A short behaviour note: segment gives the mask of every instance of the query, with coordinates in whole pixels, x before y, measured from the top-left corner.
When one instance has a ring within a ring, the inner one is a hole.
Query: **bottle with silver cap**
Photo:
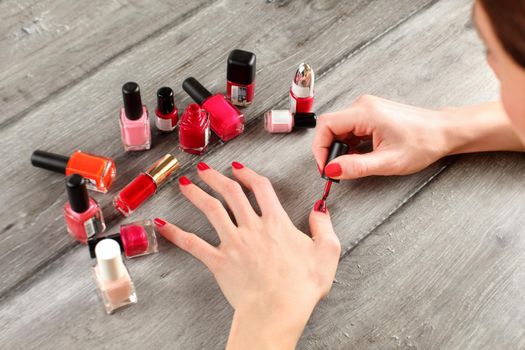
[[[121,250],[119,245],[115,240],[109,239],[103,239],[96,245],[95,250],[97,264],[93,269],[94,277],[106,311],[109,315],[117,309],[137,302],[137,298],[134,286],[128,271],[122,260]]]
[[[290,110],[292,114],[299,113],[313,113],[314,97],[314,91],[315,75],[311,66],[305,63],[301,63],[296,72],[290,91]]]

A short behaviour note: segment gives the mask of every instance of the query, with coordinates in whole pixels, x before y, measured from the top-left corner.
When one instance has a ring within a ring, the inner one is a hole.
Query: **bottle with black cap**
[[[86,186],[86,180],[81,176],[77,174],[73,174],[66,178],[66,187],[68,198],[68,203],[66,203],[63,209],[64,216],[68,233],[74,238],[84,244],[86,244],[89,237],[102,233],[105,229],[105,225],[101,208],[95,200],[89,197]]]
[[[161,87],[157,92],[157,107],[155,111],[156,118],[155,119],[155,124],[158,130],[162,132],[170,132],[174,130],[177,125],[178,121],[178,111],[175,105],[174,100],[174,93],[172,89],[168,87]]]
[[[288,110],[270,110],[265,113],[264,118],[264,122],[265,130],[271,133],[289,133],[298,128],[315,128],[317,118],[315,113],[297,113],[293,114]]]
[[[78,150],[72,153],[69,157],[53,153],[40,150],[35,150],[31,157],[31,162],[33,166],[45,169],[67,175],[78,174],[85,178],[88,189],[104,193],[108,191],[113,182],[116,175],[116,167],[114,161],[110,158],[95,155]]]
[[[227,63],[227,97],[234,105],[241,106],[248,106],[253,102],[255,86],[256,60],[256,56],[254,53],[238,49],[235,49],[230,52]]]
[[[139,151],[151,149],[151,134],[149,118],[147,108],[142,103],[139,85],[134,82],[126,82],[122,88],[122,92],[124,105],[121,109],[119,121],[120,120],[121,135],[124,148],[127,151]]]
[[[241,134],[244,130],[244,115],[221,94],[217,94],[213,95],[193,77],[185,79],[182,86],[193,100],[209,113],[210,117],[210,126],[213,132],[223,141],[228,141]]]

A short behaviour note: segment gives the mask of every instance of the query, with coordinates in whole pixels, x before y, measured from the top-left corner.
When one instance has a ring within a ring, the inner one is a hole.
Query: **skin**
[[[310,214],[310,237],[295,227],[283,209],[268,179],[245,167],[231,167],[235,181],[206,166],[198,171],[199,177],[225,200],[235,219],[234,223],[222,203],[182,177],[179,186],[182,194],[207,216],[220,238],[220,246],[214,247],[197,236],[159,218],[155,219],[158,230],[166,238],[201,261],[214,275],[224,295],[235,310],[227,346],[228,349],[294,349],[315,306],[330,290],[337,266],[341,247],[332,227],[328,211],[324,212],[313,210]],[[362,141],[372,141],[373,151],[366,154],[351,153],[333,160],[325,169],[330,178],[351,179],[372,175],[402,175],[416,173],[445,155],[484,151],[525,151],[525,70],[514,62],[500,44],[482,7],[477,2],[474,7],[474,19],[480,35],[487,47],[487,60],[501,83],[501,101],[470,107],[430,110],[406,105],[371,96],[359,97],[347,110],[326,114],[320,117],[312,149],[319,168],[325,165],[330,144],[336,139],[346,141],[353,145]],[[245,195],[241,185],[254,193],[262,214],[257,214]]]

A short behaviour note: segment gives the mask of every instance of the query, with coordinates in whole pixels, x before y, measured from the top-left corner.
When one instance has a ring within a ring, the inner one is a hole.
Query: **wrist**
[[[304,307],[298,307],[294,300],[290,300],[286,303],[277,304],[273,303],[267,303],[254,300],[242,305],[237,306],[234,315],[227,347],[228,350],[249,348],[252,349],[294,349],[312,312],[315,305]]]

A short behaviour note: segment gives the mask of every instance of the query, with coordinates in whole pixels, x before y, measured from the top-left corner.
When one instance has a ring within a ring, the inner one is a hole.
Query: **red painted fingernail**
[[[164,227],[162,226],[166,225],[166,221],[163,221],[165,220],[159,218],[155,218],[154,220],[154,224],[158,227]]]
[[[326,166],[324,172],[325,170],[325,175],[329,177],[337,177],[341,175],[342,173],[342,169],[340,165],[336,163],[334,163]]]
[[[183,186],[184,186],[188,185],[192,183],[191,180],[190,180],[185,176],[181,176],[179,179],[179,184]]]
[[[314,211],[319,212],[326,213],[327,210],[326,201],[321,199],[316,202],[314,206]]]
[[[243,169],[244,167],[244,165],[238,162],[234,161],[233,163],[232,161],[232,166],[236,169]]]
[[[207,164],[203,162],[199,162],[197,165],[198,170],[203,171],[210,169],[210,168]]]

